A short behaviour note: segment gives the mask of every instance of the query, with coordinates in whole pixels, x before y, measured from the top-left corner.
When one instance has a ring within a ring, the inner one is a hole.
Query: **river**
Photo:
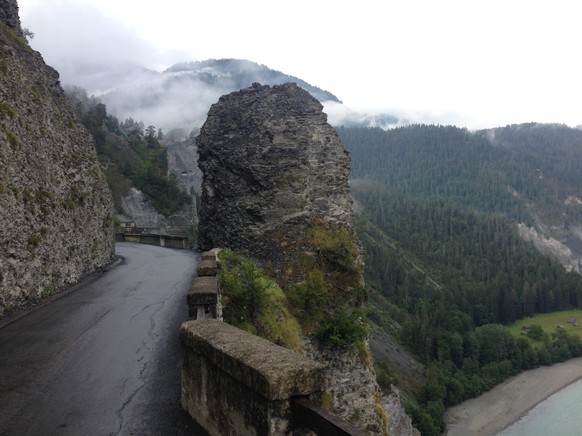
[[[529,411],[533,411],[535,407],[582,378],[582,358],[575,358],[549,366],[544,366],[521,373],[506,380],[480,396],[466,401],[447,410],[445,416],[448,436],[483,435],[496,435],[516,422]],[[578,408],[573,415],[582,415],[582,408],[578,400]],[[542,432],[539,434],[556,435],[568,434],[555,431],[547,433]],[[528,431],[513,434],[529,435]],[[582,398],[581,387],[578,391],[579,398]],[[554,430],[560,426],[554,423]],[[544,418],[550,422],[554,418]]]
[[[533,436],[545,436],[549,435],[570,436],[579,436],[582,432],[582,380],[579,380],[551,396],[547,399],[539,404],[517,422],[506,429],[499,434],[501,436],[520,436],[524,435]]]

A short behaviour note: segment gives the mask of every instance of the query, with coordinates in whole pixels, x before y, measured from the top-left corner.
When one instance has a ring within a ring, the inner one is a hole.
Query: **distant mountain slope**
[[[170,166],[170,162],[175,163],[175,155],[187,146],[187,142],[175,144],[170,134],[169,139],[175,150],[169,153],[164,141],[164,136],[161,130],[157,132],[153,125],[144,129],[143,123],[137,122],[130,118],[120,123],[116,117],[109,115],[106,106],[94,97],[88,97],[86,91],[80,88],[67,88],[67,97],[76,110],[78,118],[92,134],[96,145],[97,155],[104,168],[108,183],[112,192],[116,214],[124,217],[123,221],[134,221],[138,227],[155,227],[183,233],[196,223],[196,210],[192,198],[185,190],[186,186],[180,184],[174,167]]]
[[[536,313],[582,307],[582,278],[576,273],[566,271],[556,262],[540,254],[529,244],[522,240],[506,217],[499,214],[476,213],[441,199],[423,199],[395,192],[374,183],[352,182],[352,193],[365,214],[358,226],[366,254],[366,279],[371,305],[371,318],[378,324],[380,333],[385,332],[398,339],[427,369],[410,377],[410,368],[392,361],[393,355],[382,351],[387,346],[382,344],[374,348],[380,383],[387,391],[391,384],[397,384],[407,398],[407,411],[422,434],[433,435],[443,434],[442,415],[445,408],[477,395],[516,372],[543,364],[560,361],[582,354],[582,343],[565,335],[551,335],[538,351],[522,338],[517,341],[501,326],[491,323],[506,323]],[[423,373],[428,375],[421,383]]]
[[[352,159],[352,193],[361,218],[357,225],[366,254],[366,282],[369,293],[371,318],[378,326],[376,331],[398,339],[427,369],[411,376],[409,367],[393,362],[394,354],[385,352],[387,345],[380,343],[374,349],[379,383],[387,390],[396,383],[407,399],[406,409],[423,435],[440,435],[445,430],[442,415],[445,408],[477,395],[518,371],[582,355],[582,343],[562,330],[548,336],[535,348],[524,338],[516,339],[501,325],[537,313],[582,307],[582,278],[536,250],[553,254],[580,246],[582,222],[581,182],[582,136],[580,131],[563,126],[531,124],[474,132],[450,126],[418,125],[389,130],[341,127],[337,130]],[[580,257],[569,255],[560,258],[561,264],[580,273]]]
[[[338,133],[351,154],[352,160],[352,178],[375,181],[397,191],[425,198],[442,197],[456,202],[464,206],[488,212],[503,212],[522,220],[526,218],[526,212],[521,202],[508,191],[509,178],[499,167],[508,153],[495,147],[483,136],[473,134],[467,130],[452,126],[415,125],[385,131],[380,129],[338,127]]]
[[[125,82],[120,78],[119,82],[123,84],[100,96],[110,111],[122,120],[129,117],[142,120],[147,125],[151,124],[169,130],[176,128],[190,129],[201,126],[211,105],[223,95],[248,87],[256,82],[266,85],[274,85],[289,82],[295,82],[321,102],[326,101],[341,103],[336,96],[302,80],[248,60],[232,59],[211,60],[179,63],[160,73],[150,71],[134,72],[132,83]]]
[[[525,124],[475,132],[450,126],[417,125],[389,130],[339,127],[338,132],[352,156],[352,178],[375,181],[396,191],[424,198],[440,197],[464,207],[487,213],[501,213],[513,220],[536,228],[540,234],[561,241],[576,238],[582,227],[582,154],[582,130],[559,125]]]
[[[326,101],[332,101],[341,103],[339,99],[331,93],[308,83],[301,79],[269,68],[267,66],[250,61],[241,59],[212,59],[210,60],[178,63],[166,70],[164,74],[191,74],[199,77],[209,85],[215,85],[219,83],[228,83],[236,90],[245,88],[255,82],[267,85],[273,85],[288,82],[293,82],[310,93],[314,97],[321,102]]]
[[[486,136],[493,146],[501,148],[508,157],[505,161],[505,172],[513,172],[512,186],[526,198],[534,202],[543,219],[551,223],[558,224],[569,221],[582,222],[582,208],[576,208],[582,196],[582,130],[571,128],[566,125],[529,123],[481,131],[479,135]],[[567,207],[569,203],[574,204],[572,208]]]

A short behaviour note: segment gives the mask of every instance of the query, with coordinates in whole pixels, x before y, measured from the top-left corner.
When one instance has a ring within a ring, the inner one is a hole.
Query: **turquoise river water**
[[[582,436],[582,380],[579,380],[551,396],[547,399],[536,406],[517,422],[500,433],[499,436]]]

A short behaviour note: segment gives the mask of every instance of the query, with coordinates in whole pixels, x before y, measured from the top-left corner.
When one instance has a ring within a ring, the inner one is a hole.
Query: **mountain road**
[[[199,256],[196,252],[129,243],[117,243],[116,251],[123,261],[86,285],[30,312],[0,329],[0,435],[178,435],[205,434],[180,406],[180,346],[178,332],[180,324],[188,319],[186,293],[196,272]]]

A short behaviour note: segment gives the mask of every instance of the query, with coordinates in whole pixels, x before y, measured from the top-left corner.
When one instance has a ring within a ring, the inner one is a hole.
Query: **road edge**
[[[97,279],[107,272],[123,263],[126,259],[122,256],[115,254],[110,262],[104,266],[83,276],[74,284],[66,288],[54,295],[25,305],[16,312],[1,319],[0,320],[0,329],[1,329],[11,324],[37,310],[67,295],[68,295],[82,287],[89,284]]]

